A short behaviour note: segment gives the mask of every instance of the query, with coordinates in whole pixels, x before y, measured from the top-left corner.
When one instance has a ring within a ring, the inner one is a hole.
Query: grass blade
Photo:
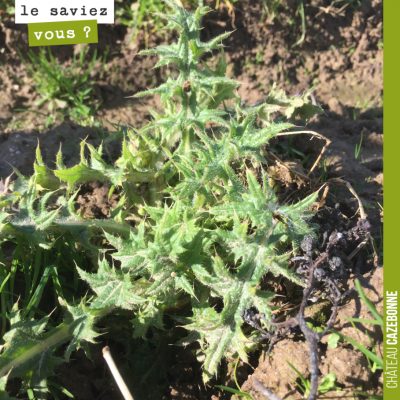
[[[286,361],[290,367],[294,370],[299,377],[303,383],[305,388],[307,388],[307,382],[300,372],[288,361],[286,359]]]
[[[353,318],[344,318],[345,320],[354,322],[365,323],[377,325],[381,325],[381,323],[379,321],[367,319]]]
[[[28,305],[22,314],[23,318],[30,312],[31,308],[35,305],[36,307],[38,303],[39,303],[43,293],[46,284],[50,276],[52,271],[55,266],[54,265],[50,265],[45,268],[45,269],[37,288],[36,289],[33,295],[30,300]],[[33,318],[33,315],[29,316]]]
[[[54,382],[48,380],[47,382],[49,386],[51,386],[61,391],[62,393],[71,398],[75,398],[68,390],[59,385]]]
[[[361,285],[358,279],[355,279],[355,284],[359,293],[360,297],[369,309],[370,311],[382,327],[383,325],[383,319],[381,315],[378,312],[375,307],[370,300],[366,297],[364,293]]]
[[[378,356],[367,349],[362,345],[358,343],[352,339],[340,333],[333,329],[330,329],[330,331],[337,334],[348,341],[349,342],[359,349],[365,356],[378,365],[378,367],[383,368],[383,360],[378,357]]]
[[[253,397],[252,397],[248,394],[238,390],[228,387],[221,385],[215,385],[215,387],[220,389],[225,390],[232,393],[237,394],[246,398],[252,399],[253,400]]]

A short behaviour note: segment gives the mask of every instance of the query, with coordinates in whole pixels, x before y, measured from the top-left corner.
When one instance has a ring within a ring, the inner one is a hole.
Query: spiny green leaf
[[[94,331],[94,325],[100,313],[94,309],[90,309],[85,306],[84,301],[77,307],[71,305],[59,298],[60,305],[63,307],[65,313],[64,318],[64,322],[68,327],[68,334],[72,336],[72,338],[64,354],[66,359],[68,360],[73,350],[83,347],[87,356],[90,358],[90,354],[86,342],[96,343],[95,338],[101,335]]]
[[[310,195],[301,201],[291,206],[282,206],[276,212],[284,217],[284,222],[279,223],[285,225],[284,229],[287,231],[293,243],[294,254],[296,254],[300,247],[301,242],[305,236],[315,236],[316,226],[307,222],[307,218],[309,220],[314,213],[305,211],[316,201],[319,192],[317,192]]]
[[[92,303],[92,307],[100,309],[113,306],[131,310],[139,304],[145,302],[145,299],[140,296],[141,290],[137,290],[139,285],[132,283],[130,275],[117,270],[115,268],[111,268],[106,260],[99,261],[99,268],[96,274],[90,274],[77,267],[78,272],[82,279],[86,281],[97,295],[96,300]]]
[[[251,254],[248,260],[242,262],[242,268],[236,276],[231,274],[224,266],[221,258],[217,256],[215,260],[213,276],[198,276],[199,280],[205,285],[210,287],[215,293],[224,299],[224,307],[220,314],[210,308],[208,312],[203,312],[197,315],[193,323],[186,325],[186,329],[195,330],[201,333],[202,340],[207,343],[203,378],[206,382],[214,375],[221,360],[224,355],[238,353],[243,360],[248,360],[244,348],[246,340],[240,328],[242,324],[241,314],[243,309],[256,305],[262,305],[261,309],[270,314],[268,303],[274,297],[274,293],[256,291],[255,285],[259,282],[260,276],[256,280],[254,274],[258,275],[259,266],[257,260],[263,258],[258,254]],[[264,267],[263,273],[267,272]]]
[[[34,320],[29,321],[22,319],[18,307],[18,303],[15,303],[11,311],[10,328],[8,332],[4,335],[5,345],[5,349],[0,357],[0,375],[9,374],[9,378],[17,377],[22,379],[22,390],[31,389],[35,390],[38,394],[40,398],[43,398],[43,390],[46,391],[46,378],[54,374],[54,367],[63,362],[61,358],[53,357],[53,349],[64,342],[69,338],[61,338],[56,342],[46,341],[47,336],[45,329],[50,317],[46,317],[38,321]],[[42,345],[48,343],[48,346]]]
[[[162,318],[163,315],[162,308],[150,303],[143,311],[141,310],[137,312],[135,318],[131,322],[133,326],[134,332],[134,337],[140,337],[145,338],[146,332],[150,327],[154,327],[161,330],[164,330]]]
[[[121,271],[124,273],[128,273],[133,277],[140,275],[145,273],[145,266],[146,268],[145,258],[136,254],[140,251],[146,248],[144,237],[145,230],[144,229],[144,223],[141,223],[136,234],[132,231],[128,240],[123,240],[123,239],[106,233],[106,237],[108,240],[118,251],[112,255],[114,259],[121,261]]]

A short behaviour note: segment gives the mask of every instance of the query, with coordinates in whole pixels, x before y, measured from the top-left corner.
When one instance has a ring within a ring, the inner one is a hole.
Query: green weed
[[[157,13],[165,13],[167,6],[163,0],[145,0],[136,2],[123,0],[117,0],[115,4],[115,17],[120,19],[122,24],[131,28],[130,34],[126,40],[127,45],[128,44],[135,40],[140,30],[145,29],[145,39],[146,43],[145,48],[147,49],[147,38],[150,27],[150,32],[158,31],[164,27],[163,18]],[[189,0],[188,2],[193,8],[201,7],[203,2],[200,0]],[[239,0],[233,0],[234,2]]]
[[[200,21],[210,8],[201,6],[192,15],[171,1],[166,1],[174,13],[159,16],[167,20],[167,28],[178,31],[179,41],[140,52],[159,57],[158,67],[164,65],[176,68],[179,74],[158,87],[135,94],[136,98],[153,95],[161,96],[160,112],[150,110],[152,121],[138,128],[115,124],[116,132],[113,136],[121,138],[121,157],[112,164],[105,162],[103,144],[97,149],[83,140],[80,147],[81,162],[70,169],[65,166],[61,149],[57,155],[55,170],[45,165],[38,145],[33,177],[26,177],[16,170],[18,178],[9,193],[0,195],[0,241],[12,241],[16,247],[11,265],[0,264],[2,314],[6,323],[0,365],[1,384],[5,386],[7,379],[20,378],[22,391],[43,399],[55,366],[69,358],[74,350],[81,347],[88,353],[87,343],[96,341],[99,320],[103,331],[127,345],[131,369],[147,376],[139,356],[153,354],[161,343],[165,344],[165,360],[157,359],[158,365],[146,364],[150,368],[165,369],[175,344],[185,345],[198,340],[204,353],[203,378],[206,383],[215,376],[223,356],[237,357],[246,362],[248,353],[252,348],[243,334],[241,312],[252,306],[270,317],[270,301],[275,295],[261,284],[268,271],[302,285],[297,275],[288,268],[288,260],[297,252],[304,237],[316,235],[316,226],[309,221],[314,213],[307,211],[317,198],[317,192],[292,205],[280,204],[268,182],[261,148],[279,133],[295,129],[289,121],[299,116],[305,122],[322,110],[311,103],[310,91],[299,97],[287,97],[284,92],[273,87],[266,101],[256,107],[242,108],[240,97],[234,93],[240,83],[225,77],[227,66],[221,41],[230,35],[229,31],[207,42],[200,41]],[[43,87],[59,88],[43,95],[46,100],[62,99],[87,117],[91,113],[80,106],[91,92],[86,87],[90,74],[73,75],[69,84],[60,85],[67,90],[60,92],[58,82],[65,80],[65,70],[49,80],[42,72],[57,65],[54,60],[48,61],[42,53],[32,73]],[[119,200],[107,219],[86,218],[75,206],[82,184],[98,180],[109,186],[109,195],[117,193]],[[205,62],[199,65],[203,55],[220,49],[221,56],[214,70]],[[224,102],[230,100],[235,103],[235,111],[230,113],[222,109]],[[273,121],[271,115],[278,112],[282,114],[280,121]],[[161,398],[152,386],[148,388],[154,398]],[[57,351],[62,344],[65,349],[63,359]],[[144,376],[141,386],[147,386]],[[177,336],[171,344],[171,335]]]
[[[317,390],[322,393],[325,393],[331,390],[341,391],[342,389],[335,384],[336,378],[335,373],[329,373],[327,376],[323,377],[320,385]],[[310,392],[311,385],[310,380],[306,379],[291,363],[286,360],[287,364],[293,369],[300,379],[303,385],[300,384],[295,380],[288,375],[291,380],[295,383],[303,394],[306,399]]]
[[[34,83],[34,88],[41,96],[35,103],[36,107],[46,103],[50,111],[58,108],[67,110],[73,106],[77,109],[77,98],[81,101],[87,100],[93,97],[93,86],[95,82],[91,77],[91,73],[95,64],[97,54],[96,49],[90,62],[86,63],[89,47],[84,50],[81,49],[78,59],[74,54],[71,66],[66,67],[57,62],[53,56],[49,47],[46,55],[46,49],[41,48],[37,56],[31,49],[28,53],[30,62],[26,61],[19,51],[20,57],[26,68],[30,77]]]
[[[320,178],[319,178],[321,182],[325,182],[328,178],[327,169],[327,161],[325,157],[324,157],[319,164],[319,166],[321,169],[321,174]]]
[[[304,41],[306,33],[306,19],[305,15],[304,6],[303,0],[299,0],[298,3],[298,7],[296,11],[296,15],[298,15],[299,14],[301,18],[301,36],[299,40],[291,46],[294,47],[295,47],[299,45]]]
[[[237,381],[236,373],[238,364],[240,359],[240,357],[238,357],[235,364],[234,371],[234,377],[235,383],[238,389],[237,390],[226,386],[220,385],[215,385],[215,387],[220,389],[225,390],[231,393],[233,393],[248,399],[254,400],[252,396],[247,393],[243,392],[240,387]]]
[[[282,1],[283,0],[263,0],[263,12],[261,16],[261,20],[262,22],[265,18],[265,14],[267,17],[267,23],[272,23],[276,17],[279,19],[280,13],[279,6],[281,5]]]
[[[259,65],[263,60],[263,56],[264,54],[262,50],[262,46],[260,45],[259,44],[258,50],[256,54],[256,65]]]
[[[356,143],[355,152],[355,159],[358,159],[361,149],[363,137],[363,132],[361,132],[360,144],[359,142],[358,146]]]
[[[306,165],[309,159],[310,155],[306,155],[302,152],[295,148],[293,144],[293,139],[291,135],[289,138],[289,142],[288,144],[284,143],[279,143],[273,148],[269,148],[269,150],[275,153],[279,154],[283,154],[288,158],[286,159],[291,160],[300,157],[303,165]]]

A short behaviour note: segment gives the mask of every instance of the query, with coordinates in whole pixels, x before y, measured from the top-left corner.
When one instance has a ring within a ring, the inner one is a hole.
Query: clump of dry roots
[[[346,268],[346,257],[342,251],[351,242],[357,241],[361,238],[369,237],[370,223],[365,219],[359,220],[356,226],[346,231],[340,229],[339,224],[342,217],[340,212],[337,208],[330,214],[331,229],[326,229],[322,236],[322,243],[319,247],[312,237],[306,237],[300,245],[305,254],[300,257],[294,257],[291,261],[301,261],[297,271],[304,276],[304,280],[307,285],[304,290],[303,297],[297,316],[286,321],[277,323],[266,318],[265,314],[256,314],[249,309],[245,309],[242,314],[243,320],[253,327],[261,332],[261,336],[252,340],[256,341],[270,339],[267,355],[271,352],[273,345],[285,335],[289,333],[298,326],[309,344],[311,385],[308,400],[313,400],[317,399],[318,375],[317,343],[335,323],[340,302],[356,288],[353,288],[341,294],[338,284]],[[304,313],[309,300],[314,301],[323,296],[327,296],[332,303],[332,313],[323,332],[318,333],[309,328],[305,320]],[[271,400],[282,400],[261,383],[254,377],[254,387],[261,393]],[[324,290],[321,295],[315,296],[316,284],[323,285]],[[260,321],[273,328],[271,333],[261,327]],[[315,253],[319,253],[315,259]]]

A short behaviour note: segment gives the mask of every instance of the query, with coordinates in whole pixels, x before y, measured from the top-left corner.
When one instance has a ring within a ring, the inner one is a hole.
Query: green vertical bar
[[[398,315],[398,296],[400,292],[400,258],[399,254],[400,218],[400,173],[399,154],[400,144],[399,113],[400,85],[400,38],[399,34],[400,18],[400,0],[384,0],[384,137],[384,169],[385,173],[384,200],[384,313],[384,353],[383,357],[384,365],[384,400],[400,400],[400,387],[398,367],[399,358]]]

